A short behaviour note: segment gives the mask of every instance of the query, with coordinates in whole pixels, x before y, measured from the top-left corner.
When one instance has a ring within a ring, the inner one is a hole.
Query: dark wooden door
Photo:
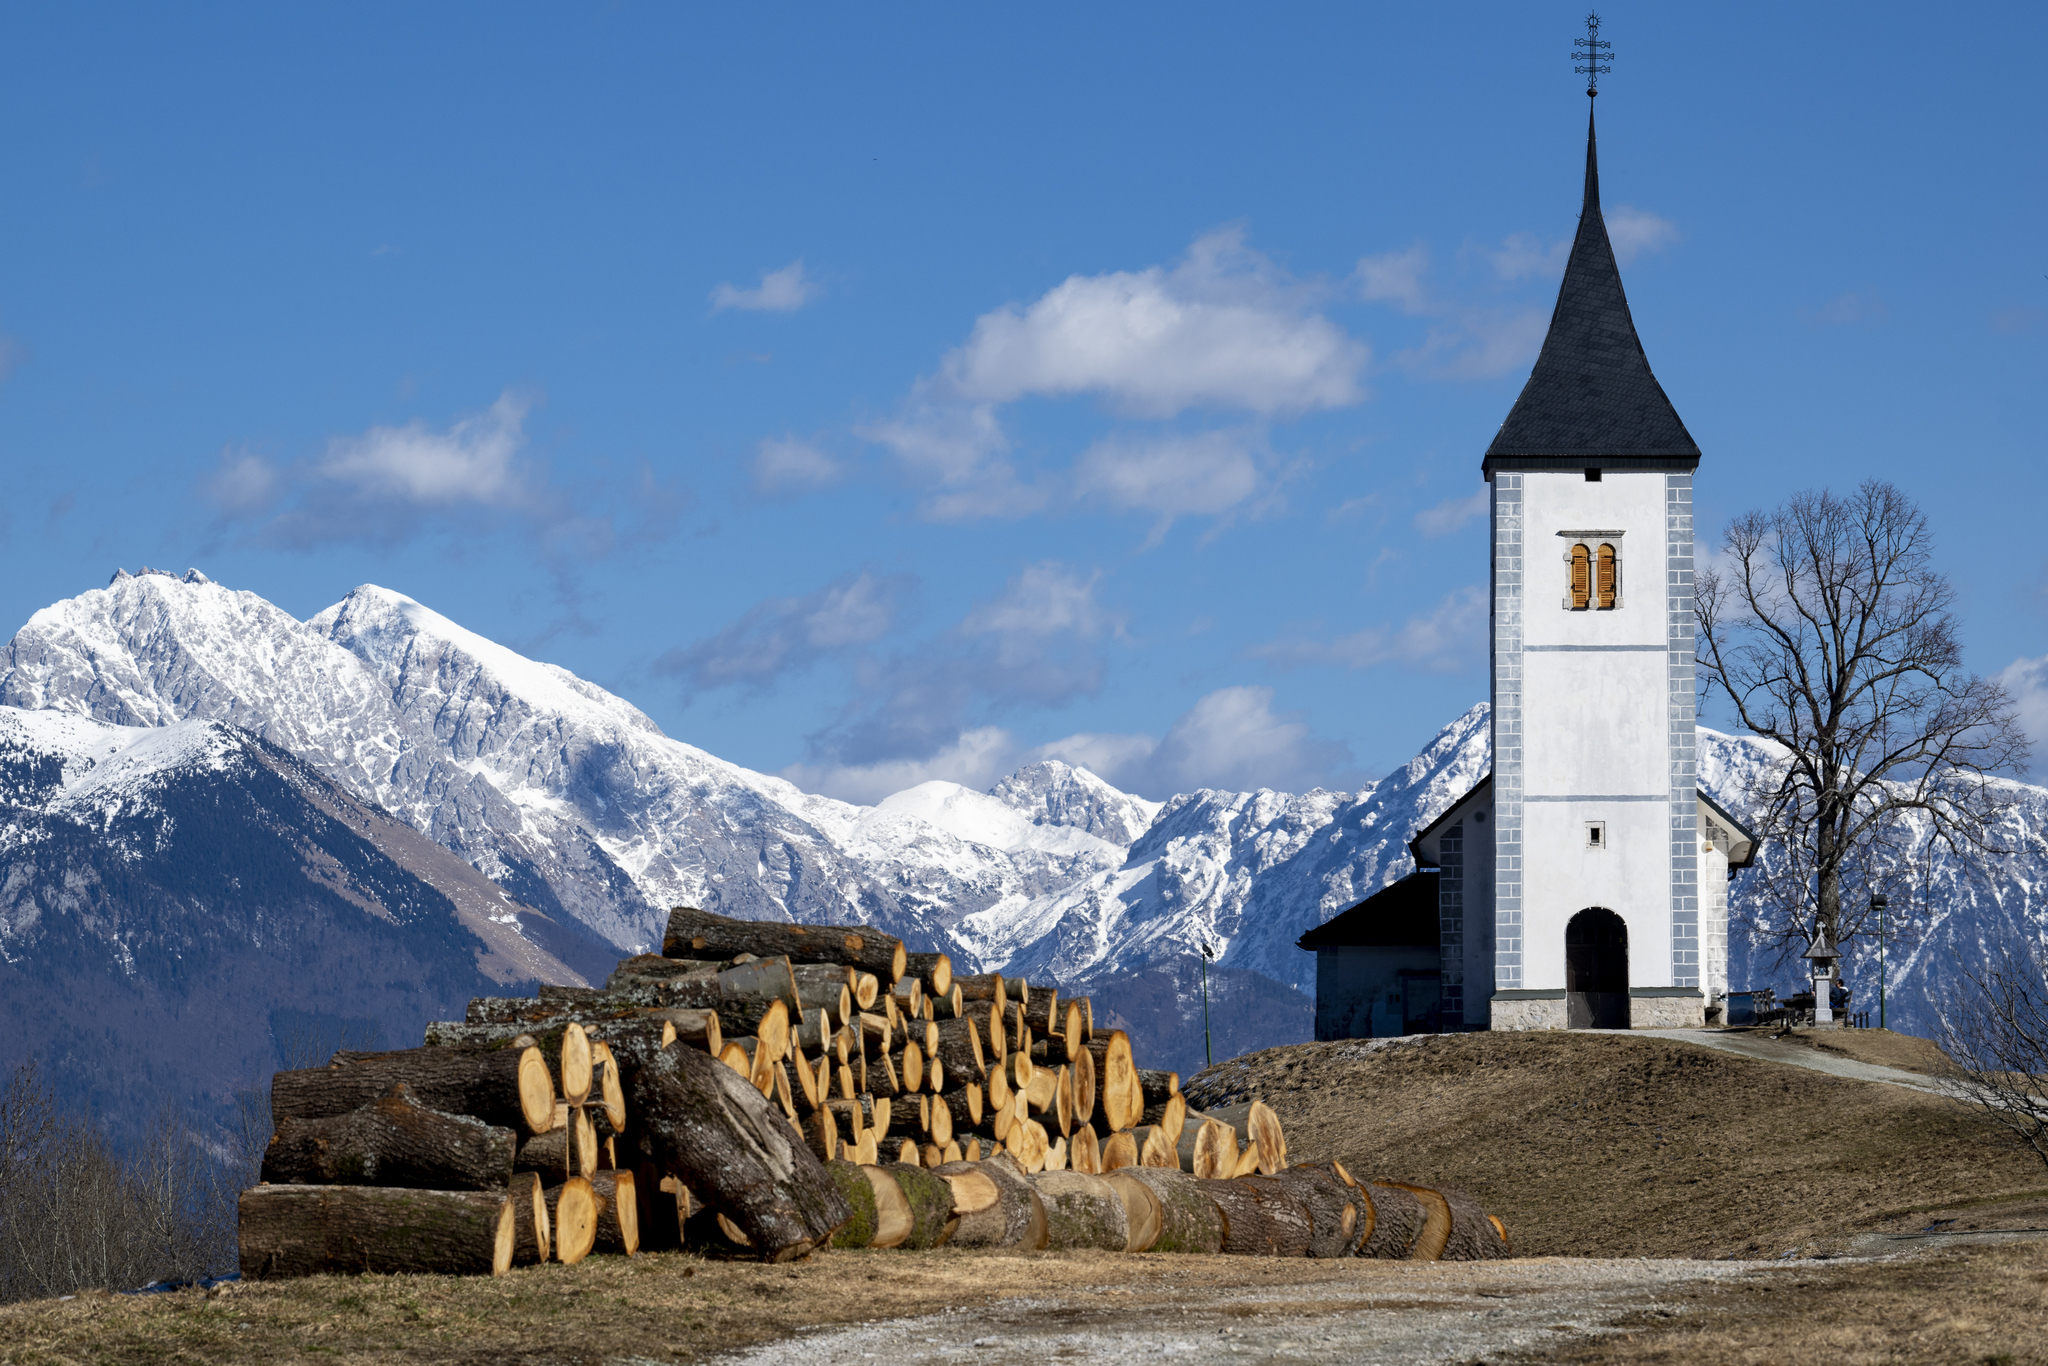
[[[1573,1028],[1625,1029],[1630,1027],[1627,928],[1621,917],[1606,908],[1595,907],[1582,910],[1568,923],[1566,935],[1566,985],[1567,1027]]]

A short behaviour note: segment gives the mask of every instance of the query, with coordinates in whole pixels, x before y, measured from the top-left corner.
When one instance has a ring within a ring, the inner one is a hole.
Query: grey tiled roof
[[[1590,117],[1584,206],[1549,330],[1530,378],[1488,450],[1487,458],[1516,456],[1698,458],[1700,452],[1650,368],[1633,323],[1600,208],[1596,145]]]

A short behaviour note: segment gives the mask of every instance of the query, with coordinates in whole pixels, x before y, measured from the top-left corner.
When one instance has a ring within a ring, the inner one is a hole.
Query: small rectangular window
[[[1595,468],[1584,469],[1584,477],[1586,482],[1602,482],[1602,470]]]
[[[1586,847],[1592,849],[1601,849],[1606,847],[1605,829],[1604,822],[1586,822]]]

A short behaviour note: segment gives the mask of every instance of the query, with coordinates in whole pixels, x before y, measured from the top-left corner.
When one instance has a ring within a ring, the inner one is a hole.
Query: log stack
[[[779,1262],[828,1246],[913,1249],[939,1246],[1469,1259],[1509,1255],[1504,1228],[1461,1191],[1355,1180],[1339,1163],[1289,1164],[1279,1118],[1260,1102],[1207,1115],[1189,1109],[1175,1073],[1141,1068],[1124,1031],[1096,1028],[1091,1002],[999,973],[959,976],[944,953],[915,953],[876,929],[741,921],[686,907],[671,912],[661,954],[624,959],[602,989],[542,986],[534,998],[477,998],[463,1020],[429,1024],[422,1049],[337,1054],[327,1067],[277,1074],[272,1089],[275,1132],[259,1184],[242,1195],[243,1269],[249,1277],[369,1270],[504,1274],[512,1265],[686,1247]]]

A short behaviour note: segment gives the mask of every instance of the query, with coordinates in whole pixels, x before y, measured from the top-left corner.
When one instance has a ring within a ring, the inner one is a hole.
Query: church
[[[1654,374],[1636,332],[1600,207],[1596,133],[1590,111],[1583,208],[1548,331],[1530,377],[1485,454],[1480,470],[1490,489],[1492,772],[1410,841],[1418,871],[1301,937],[1299,947],[1318,953],[1317,1038],[1477,1029],[1697,1027],[1726,1017],[1729,879],[1755,857],[1757,840],[1696,784],[1692,488],[1701,453]]]

